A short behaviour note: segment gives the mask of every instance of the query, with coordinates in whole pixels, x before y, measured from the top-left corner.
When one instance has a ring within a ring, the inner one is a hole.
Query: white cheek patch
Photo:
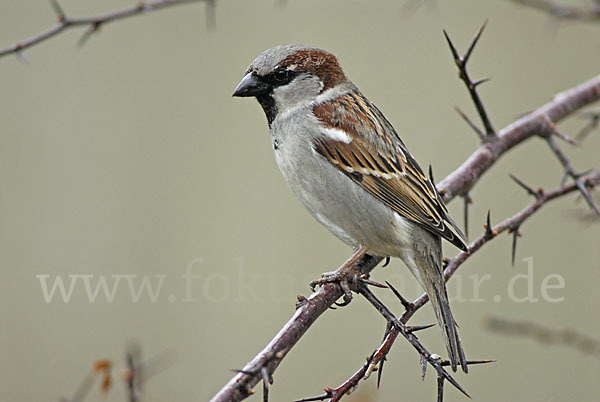
[[[326,128],[322,129],[322,131],[326,136],[333,140],[341,142],[348,144],[352,142],[352,138],[345,132],[342,130],[334,128]]]

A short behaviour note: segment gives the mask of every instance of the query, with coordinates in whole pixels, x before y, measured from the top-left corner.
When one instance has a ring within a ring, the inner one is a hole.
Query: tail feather
[[[459,364],[465,373],[468,372],[467,361],[463,350],[455,321],[451,312],[443,275],[441,249],[441,238],[424,231],[420,231],[412,234],[421,236],[420,241],[413,243],[415,247],[412,253],[402,256],[403,260],[418,280],[428,295],[432,305],[438,322],[442,330],[442,334],[452,368],[455,372]]]
[[[468,371],[466,360],[455,321],[451,312],[445,287],[442,282],[442,287],[433,285],[433,289],[426,291],[429,295],[439,324],[442,330],[442,334],[453,371],[457,371],[457,366],[459,363],[466,374]]]

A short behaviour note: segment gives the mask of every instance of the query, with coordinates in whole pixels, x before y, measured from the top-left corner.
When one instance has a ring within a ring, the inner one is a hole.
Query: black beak
[[[253,97],[263,95],[267,93],[271,90],[271,86],[265,82],[261,81],[259,77],[251,72],[248,72],[244,77],[238,85],[231,96],[236,97]]]

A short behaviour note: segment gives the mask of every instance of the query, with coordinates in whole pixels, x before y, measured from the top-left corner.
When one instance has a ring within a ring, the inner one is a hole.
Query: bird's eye
[[[292,79],[294,72],[286,69],[280,69],[273,72],[272,76],[275,82],[279,84],[284,84],[288,82]]]

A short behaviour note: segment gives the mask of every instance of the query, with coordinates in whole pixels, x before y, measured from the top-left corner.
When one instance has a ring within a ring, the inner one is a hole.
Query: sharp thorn
[[[484,78],[477,80],[472,83],[473,86],[476,87],[491,80],[492,79],[488,77],[484,77]]]
[[[63,10],[57,0],[50,0],[51,6],[58,17],[59,21],[62,22],[65,20],[65,16],[66,16]]]
[[[391,260],[391,257],[389,256],[388,255],[385,259],[385,261],[382,267],[384,267],[388,266]]]
[[[485,360],[479,360],[467,361],[467,364],[470,365],[487,364],[496,362],[496,360],[492,359],[487,359]]]
[[[479,40],[488,22],[487,18],[478,31],[476,35],[472,41],[468,49],[463,58],[463,63],[466,64],[471,55],[473,50],[475,46]]]
[[[457,65],[461,65],[462,61],[453,43],[445,29],[444,28],[443,32],[451,51],[454,58],[455,62]]]
[[[512,237],[513,235],[512,244],[512,252],[511,259],[512,265],[514,268],[516,253],[517,241],[520,234],[519,231],[519,226],[518,226],[512,229]]]
[[[589,169],[587,170],[586,170],[582,172],[577,173],[575,174],[577,178],[581,178],[583,176],[587,175],[593,171],[593,169]]]
[[[77,48],[81,49],[95,32],[99,31],[101,23],[93,23],[88,26],[88,27],[83,33],[76,43]]]
[[[386,360],[385,356],[380,360],[379,365],[379,367],[377,375],[377,389],[381,388],[380,387],[382,375],[383,371],[384,363]]]
[[[413,309],[414,308],[414,304],[410,302],[401,295],[388,281],[385,281],[385,282],[395,295],[400,301],[407,311],[409,311]]]
[[[579,178],[575,182],[579,190],[586,201],[592,210],[599,216],[600,216],[600,208],[593,199],[592,197],[585,186]]]
[[[560,139],[567,143],[568,143],[575,146],[579,146],[580,144],[578,141],[560,132],[554,128],[552,128],[552,133]]]
[[[469,235],[469,206],[472,202],[472,200],[469,194],[470,193],[464,193],[462,196],[463,200],[464,210],[464,224],[465,236],[468,241]]]
[[[473,365],[486,364],[496,362],[496,360],[470,360],[466,362],[468,366],[469,365]],[[444,367],[446,366],[450,366],[451,364],[451,362],[444,360],[440,365]]]
[[[460,115],[463,119],[476,133],[479,137],[481,141],[484,141],[486,137],[485,133],[464,113],[461,109],[456,106],[454,106],[455,111]]]
[[[588,123],[579,131],[575,138],[580,141],[582,141],[586,138],[588,134],[595,130],[600,124],[600,110],[596,110],[598,111],[587,113],[587,116],[585,117],[590,119]]]
[[[494,235],[492,229],[490,215],[490,210],[488,210],[485,228],[486,236],[492,236]]]
[[[380,288],[387,288],[389,287],[380,283],[366,278],[366,275],[364,275],[359,278],[359,281],[366,285],[368,285]]]
[[[430,325],[412,326],[408,326],[405,328],[405,332],[409,333],[413,333],[419,331],[431,328],[432,327],[436,325],[434,324],[428,324]]]
[[[462,393],[470,399],[471,399],[471,397],[458,383],[450,374],[444,371],[445,374],[444,375],[446,380]]]
[[[330,398],[334,395],[328,394],[324,394],[316,396],[297,400],[293,401],[295,402],[305,402],[318,401],[322,401],[326,399]]]
[[[536,198],[539,198],[540,194],[515,176],[509,173],[509,177],[514,181],[521,187],[527,191],[527,193],[528,193]]]

